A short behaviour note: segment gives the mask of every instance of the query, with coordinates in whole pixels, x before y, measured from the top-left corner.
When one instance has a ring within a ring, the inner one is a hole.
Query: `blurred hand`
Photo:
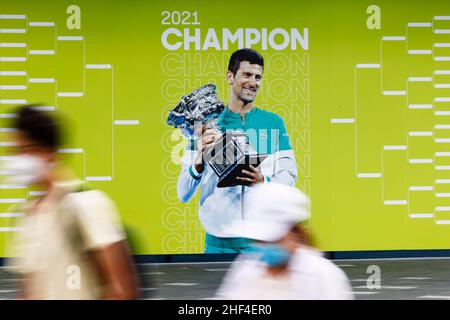
[[[243,176],[239,177],[236,179],[242,182],[245,182],[251,185],[258,183],[263,183],[264,181],[264,177],[261,172],[260,167],[256,168],[250,164],[249,168],[249,172],[248,170],[242,170]]]

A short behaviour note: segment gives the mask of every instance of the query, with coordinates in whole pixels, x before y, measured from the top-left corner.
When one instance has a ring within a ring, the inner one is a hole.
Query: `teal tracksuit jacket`
[[[224,231],[235,219],[242,219],[245,214],[244,210],[245,192],[249,187],[237,186],[222,188],[217,188],[218,177],[208,164],[200,175],[196,170],[193,164],[198,152],[193,141],[190,141],[184,153],[182,160],[182,169],[179,177],[177,190],[179,199],[183,202],[189,201],[200,187],[201,191],[199,217],[207,232],[206,245],[206,252],[238,252],[247,245],[246,239],[236,238]],[[246,113],[243,120],[240,113],[234,113],[226,107],[218,119],[218,126],[223,132],[227,130],[235,130],[245,132],[251,145],[260,154],[266,154],[270,155],[261,163],[260,167],[266,183],[276,182],[291,185],[295,184],[297,176],[297,169],[293,150],[282,118],[276,114],[255,107],[250,111]]]

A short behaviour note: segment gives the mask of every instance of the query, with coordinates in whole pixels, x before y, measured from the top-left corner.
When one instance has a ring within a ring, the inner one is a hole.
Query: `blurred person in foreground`
[[[122,227],[116,207],[107,195],[97,190],[83,191],[82,181],[69,178],[68,171],[58,158],[57,151],[62,141],[61,126],[54,117],[31,106],[22,106],[17,111],[17,115],[13,122],[14,132],[14,139],[16,143],[14,161],[7,161],[6,168],[13,172],[8,179],[10,184],[35,186],[43,191],[43,195],[34,200],[27,201],[21,209],[25,214],[20,224],[23,229],[14,236],[11,251],[15,256],[8,261],[11,271],[19,273],[23,278],[23,298],[28,299],[130,299],[137,298],[137,279],[130,256],[125,234]]]
[[[262,184],[249,188],[246,206],[247,214],[246,219],[235,223],[228,228],[226,232],[238,236],[254,239],[252,252],[244,253],[238,256],[227,273],[217,293],[217,298],[224,299],[255,300],[279,300],[312,299],[316,300],[335,299],[353,299],[352,289],[345,273],[330,261],[323,257],[321,253],[308,245],[308,237],[306,229],[302,223],[309,218],[309,199],[300,191],[293,187],[276,183]]]

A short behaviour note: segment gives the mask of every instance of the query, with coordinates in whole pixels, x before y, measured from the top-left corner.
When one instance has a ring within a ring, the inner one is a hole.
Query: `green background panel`
[[[449,48],[434,47],[434,43],[450,43],[450,35],[433,33],[435,29],[450,29],[450,21],[432,19],[436,16],[450,16],[449,1],[379,1],[381,28],[372,30],[367,27],[369,1],[261,1],[256,4],[237,1],[152,1],[136,0],[111,2],[106,0],[84,1],[2,1],[0,14],[24,14],[25,20],[0,19],[0,28],[27,28],[26,34],[0,34],[0,43],[18,42],[27,44],[27,48],[11,48],[0,46],[0,57],[26,57],[26,62],[0,62],[0,71],[27,71],[27,76],[0,76],[0,85],[27,85],[26,90],[0,90],[0,114],[8,113],[14,105],[3,100],[20,99],[52,106],[68,120],[69,141],[65,148],[83,149],[82,153],[64,155],[78,177],[111,177],[109,181],[87,181],[88,187],[102,189],[115,200],[139,254],[184,253],[204,252],[204,230],[198,218],[199,195],[184,205],[176,197],[176,187],[180,166],[178,161],[186,144],[179,133],[165,124],[168,112],[183,95],[208,82],[216,83],[220,98],[227,102],[229,89],[225,76],[229,56],[238,47],[234,43],[226,50],[166,50],[161,43],[161,35],[167,28],[188,29],[200,28],[203,40],[209,28],[216,29],[220,41],[222,28],[297,29],[303,34],[303,28],[308,28],[308,49],[262,50],[260,43],[252,47],[262,52],[266,62],[263,84],[255,105],[283,116],[293,145],[299,173],[297,185],[312,198],[312,215],[310,223],[321,250],[441,249],[450,247],[449,225],[439,223],[450,219],[450,213],[435,208],[450,206],[450,198],[437,198],[436,193],[450,192],[450,184],[435,184],[437,179],[450,179],[450,170],[436,170],[436,166],[450,165],[449,157],[435,157],[435,152],[450,152],[450,143],[435,143],[436,138],[450,138],[448,130],[434,130],[436,124],[449,124],[450,116],[436,115],[435,111],[450,111],[450,102],[435,102],[436,97],[450,97],[450,89],[433,87],[437,83],[450,83],[450,75],[434,75],[435,70],[450,70],[450,61],[441,61],[435,58],[450,56]],[[162,25],[162,11],[197,12],[200,25]],[[81,30],[67,29],[67,6],[77,4],[81,10]],[[27,197],[27,190],[0,189],[0,198]],[[5,255],[5,241],[12,233],[0,232],[0,256]],[[55,27],[28,27],[30,21],[55,22]],[[28,83],[28,78],[55,78],[55,83]],[[56,50],[53,55],[29,55],[27,50]],[[83,41],[59,41],[56,36],[83,36]],[[82,92],[83,97],[58,97],[57,92]],[[407,161],[411,159],[432,159],[432,164],[412,164]],[[109,69],[86,69],[86,64],[108,64]],[[429,82],[410,82],[409,77],[433,77]],[[432,186],[432,191],[411,191],[410,186]],[[430,27],[407,27],[410,22],[432,23]],[[410,109],[410,104],[428,104],[431,109]],[[406,204],[386,205],[384,200],[406,200]],[[404,95],[382,95],[387,90],[406,91]],[[432,132],[432,136],[408,136],[409,132]],[[383,150],[383,146],[406,146],[407,150]],[[10,226],[12,219],[0,217],[0,227]],[[431,54],[410,54],[409,50],[432,50]],[[357,68],[357,64],[378,64],[379,68]],[[138,121],[136,125],[115,125],[117,121]],[[383,37],[406,37],[399,41],[383,41]],[[336,123],[331,119],[354,119],[349,123]],[[410,217],[416,213],[430,213],[431,217]],[[0,128],[8,127],[8,121],[0,118]],[[380,175],[372,178],[357,176],[366,173]],[[0,204],[0,212],[8,212],[7,204]],[[0,155],[8,154],[8,148],[0,147]]]

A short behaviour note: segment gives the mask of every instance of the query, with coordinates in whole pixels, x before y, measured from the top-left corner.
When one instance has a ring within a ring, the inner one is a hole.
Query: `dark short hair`
[[[39,105],[25,105],[19,107],[16,112],[16,116],[13,121],[13,127],[25,135],[26,138],[43,147],[56,151],[60,145],[62,141],[60,126],[57,120],[47,112],[41,111],[36,108]]]
[[[236,51],[231,55],[228,66],[228,70],[232,72],[235,76],[239,68],[242,61],[247,61],[251,64],[255,64],[260,65],[263,69],[264,67],[264,60],[261,54],[255,50],[248,48],[244,48]]]

